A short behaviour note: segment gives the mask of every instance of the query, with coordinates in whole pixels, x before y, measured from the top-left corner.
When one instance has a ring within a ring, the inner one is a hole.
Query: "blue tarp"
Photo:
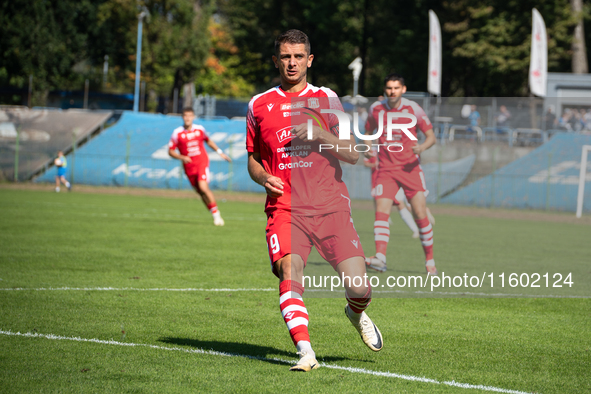
[[[575,211],[577,198],[582,149],[583,145],[591,145],[591,135],[556,135],[550,141],[523,157],[463,188],[442,199],[444,203],[467,205],[521,208],[549,209],[568,211]],[[588,160],[584,200],[584,211],[591,211],[591,164]]]
[[[124,112],[120,120],[113,126],[105,130],[99,135],[77,150],[74,158],[72,154],[67,157],[69,165],[69,177],[74,179],[76,183],[95,185],[109,185],[157,188],[192,188],[182,170],[180,161],[169,158],[167,145],[173,130],[182,124],[182,117],[140,113]],[[233,164],[227,163],[216,153],[207,148],[210,160],[211,188],[245,191],[262,191],[261,187],[252,182],[247,172],[246,165],[247,152],[245,148],[246,126],[244,120],[203,120],[199,119],[194,122],[204,126],[210,138],[234,160]],[[39,182],[52,182],[55,175],[55,169],[51,169],[37,180]]]

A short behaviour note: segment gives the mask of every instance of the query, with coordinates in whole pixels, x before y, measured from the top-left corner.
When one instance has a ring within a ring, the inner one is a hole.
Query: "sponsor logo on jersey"
[[[268,105],[267,103],[267,107],[270,113],[270,111],[271,111],[274,105],[274,103],[269,103]]]
[[[310,162],[300,161],[298,162],[284,163],[280,163],[278,166],[279,170],[282,170],[296,168],[311,168],[314,162]]]
[[[288,127],[282,129],[276,132],[276,133],[279,143],[283,143],[284,141],[289,140],[295,138],[295,137],[291,132],[292,126],[288,126]]]
[[[301,114],[299,111],[296,111],[292,112],[283,112],[283,117],[298,116]]]
[[[306,104],[302,101],[298,101],[298,102],[293,103],[293,105],[290,103],[286,103],[281,105],[281,110],[288,110],[300,108],[304,108],[304,104]]]

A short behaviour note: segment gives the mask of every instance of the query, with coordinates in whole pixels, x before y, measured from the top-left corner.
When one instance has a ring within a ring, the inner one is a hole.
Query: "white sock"
[[[66,182],[66,187],[69,188],[70,187],[70,183],[68,182]]]
[[[434,259],[432,259],[427,261],[426,262],[426,266],[435,266]]]
[[[349,306],[348,315],[352,318],[358,323],[362,315],[363,314],[359,313],[354,312]]]
[[[384,254],[380,253],[376,253],[375,257],[385,263],[386,263],[386,256]]]
[[[307,341],[299,341],[296,346],[298,352],[305,352],[314,356],[315,356],[315,352],[312,350],[311,343]]]
[[[413,233],[417,233],[420,231],[419,230],[410,211],[407,209],[403,209],[399,211],[400,215],[405,224],[410,228]]]
[[[219,210],[217,211],[212,213],[212,215],[214,219],[219,218],[221,218],[221,214],[220,214]]]
[[[55,191],[56,189],[56,192],[60,192],[60,187],[56,187]]]

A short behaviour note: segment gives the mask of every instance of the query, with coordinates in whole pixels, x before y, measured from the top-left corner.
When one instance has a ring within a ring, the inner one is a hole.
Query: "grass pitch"
[[[365,347],[343,313],[344,298],[307,297],[311,337],[319,360],[326,366],[307,374],[288,373],[289,362],[296,362],[296,354],[278,309],[277,279],[270,272],[264,235],[265,219],[261,203],[221,202],[220,207],[227,226],[217,229],[201,203],[195,199],[45,192],[0,189],[0,392],[354,392],[463,393],[495,391],[508,392],[572,393],[591,392],[591,298],[533,298],[532,289],[490,288],[479,292],[526,294],[527,298],[415,298],[409,288],[405,298],[375,298],[367,312],[381,329],[385,343],[383,351],[375,354]],[[439,269],[457,275],[464,272],[499,272],[573,271],[576,286],[572,289],[549,289],[548,295],[588,296],[590,226],[455,216],[438,214],[435,229],[435,255]],[[389,257],[392,275],[422,275],[421,247],[395,215]],[[353,216],[367,254],[373,252],[371,211],[357,211]],[[328,272],[318,258],[312,254],[307,272]]]

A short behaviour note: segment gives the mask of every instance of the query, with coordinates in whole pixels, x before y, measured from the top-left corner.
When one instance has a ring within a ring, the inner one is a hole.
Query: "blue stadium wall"
[[[582,145],[591,145],[591,135],[570,135],[555,135],[550,141],[523,157],[463,188],[443,198],[441,202],[453,204],[489,207],[507,207],[516,208],[549,209],[565,211],[576,211],[576,206],[582,149]],[[584,201],[584,211],[591,212],[591,163],[587,162]]]
[[[69,177],[74,179],[74,183],[111,186],[125,186],[151,188],[189,189],[192,187],[183,172],[180,161],[169,158],[167,145],[173,130],[182,124],[182,117],[128,112],[124,112],[119,121],[83,146],[78,149],[75,154],[68,155]],[[247,172],[246,165],[247,153],[245,148],[246,130],[245,120],[199,120],[195,122],[204,126],[210,138],[235,161],[231,164],[226,162],[216,153],[207,148],[210,160],[211,187],[216,189],[250,191],[262,191],[261,187],[252,182]],[[56,169],[51,169],[43,175],[37,178],[36,182],[52,182],[56,174]]]

